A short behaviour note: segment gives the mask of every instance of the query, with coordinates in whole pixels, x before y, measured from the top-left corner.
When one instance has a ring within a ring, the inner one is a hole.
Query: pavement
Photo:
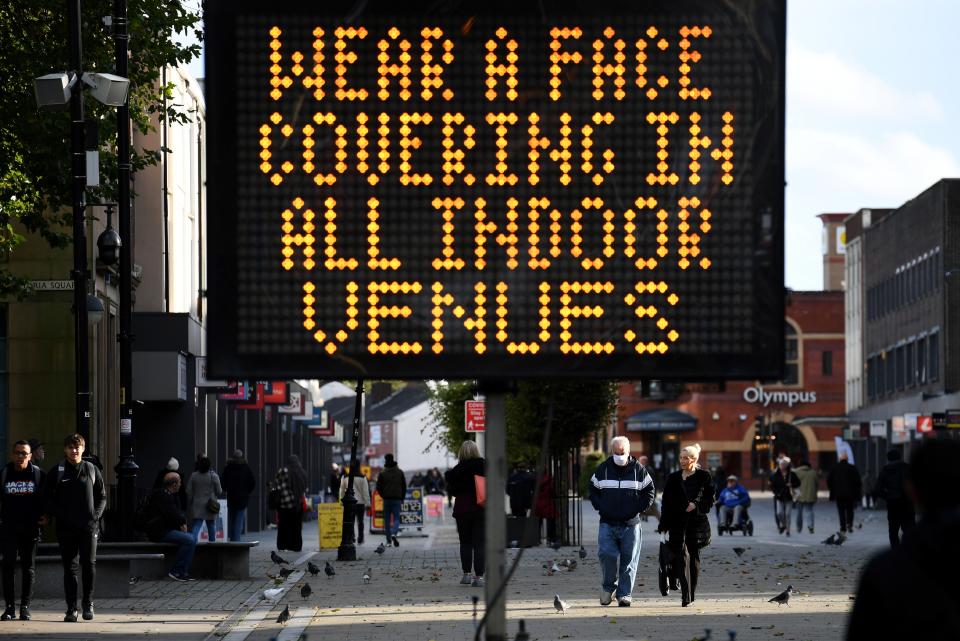
[[[92,622],[62,623],[63,602],[43,599],[32,604],[33,622],[0,622],[0,634],[29,634],[32,639],[82,640],[148,638],[175,641],[253,641],[346,638],[356,641],[446,640],[474,638],[474,596],[478,597],[477,618],[483,615],[483,589],[461,586],[456,532],[449,516],[445,522],[427,525],[425,538],[401,538],[401,546],[378,556],[373,551],[381,538],[371,534],[358,550],[359,562],[335,563],[336,550],[319,550],[316,523],[304,524],[304,551],[299,554],[282,553],[297,571],[281,586],[286,592],[275,602],[262,599],[262,590],[275,587],[266,574],[277,570],[268,557],[275,543],[275,530],[249,535],[262,542],[251,554],[251,580],[179,582],[141,580],[132,585],[129,599],[95,599],[96,617]],[[769,495],[754,495],[755,536],[716,536],[702,555],[702,572],[696,603],[681,609],[679,594],[661,597],[657,588],[657,539],[654,520],[643,524],[644,542],[632,608],[599,606],[599,565],[596,554],[597,517],[588,504],[584,507],[584,534],[588,556],[575,571],[546,576],[543,564],[576,556],[577,548],[526,550],[508,590],[508,634],[512,639],[522,618],[532,639],[687,641],[711,628],[713,638],[727,639],[727,630],[736,630],[738,640],[826,641],[842,639],[859,572],[867,558],[888,546],[884,511],[857,511],[856,520],[861,525],[840,548],[819,543],[838,528],[835,506],[823,500],[817,504],[816,534],[802,533],[786,537],[776,533]],[[303,576],[308,559],[321,566],[329,559],[338,571],[333,578]],[[790,584],[800,592],[784,607],[766,602]],[[573,606],[565,615],[557,614],[552,605],[554,593]],[[284,626],[275,621],[286,605],[292,616]],[[305,600],[298,593],[306,580],[314,592]],[[367,586],[360,578],[368,569],[372,578]],[[737,546],[747,548],[741,558],[732,551]],[[517,550],[508,552],[508,565],[517,556]]]

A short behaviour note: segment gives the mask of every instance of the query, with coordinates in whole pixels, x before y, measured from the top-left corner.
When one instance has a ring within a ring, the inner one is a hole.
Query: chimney
[[[824,213],[817,216],[823,224],[822,231],[823,289],[827,291],[841,291],[845,289],[844,274],[845,245],[846,245],[844,220],[850,215],[846,213]]]

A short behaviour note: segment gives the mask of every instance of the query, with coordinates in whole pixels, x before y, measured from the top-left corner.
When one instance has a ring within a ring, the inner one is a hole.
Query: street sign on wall
[[[783,364],[784,1],[617,0],[535,3],[484,1],[386,3],[213,0],[206,5],[210,234],[210,372],[274,379],[296,376],[415,378],[619,377],[780,378]]]

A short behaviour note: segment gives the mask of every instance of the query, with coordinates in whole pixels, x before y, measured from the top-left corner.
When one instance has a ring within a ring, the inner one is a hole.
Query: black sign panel
[[[209,270],[209,349],[211,374],[257,377],[511,378],[532,377],[779,378],[783,367],[784,0],[710,0],[550,2],[273,2],[207,2]]]

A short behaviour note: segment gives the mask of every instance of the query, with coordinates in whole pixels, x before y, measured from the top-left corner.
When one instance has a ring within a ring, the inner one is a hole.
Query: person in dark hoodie
[[[41,525],[46,522],[41,491],[44,475],[38,466],[31,463],[31,447],[28,441],[20,440],[14,443],[12,461],[3,468],[0,474],[0,515],[2,519],[2,533],[0,547],[3,554],[2,579],[6,608],[0,619],[4,621],[15,619],[15,596],[14,575],[17,558],[19,553],[21,568],[20,620],[31,620],[29,609],[35,575],[35,561]]]
[[[906,533],[915,526],[915,511],[913,503],[906,490],[906,478],[907,464],[901,460],[900,450],[892,449],[887,452],[888,462],[881,471],[878,479],[876,491],[879,496],[885,500],[887,506],[889,537],[891,547],[897,547],[900,543],[900,532]]]
[[[611,455],[597,467],[590,480],[590,501],[600,516],[598,539],[599,555],[602,572],[600,605],[610,605],[615,593],[619,607],[629,607],[632,602],[632,592],[635,582],[641,547],[640,514],[646,511],[654,501],[655,491],[653,480],[636,458],[630,456],[630,442],[625,436],[618,436],[611,440]]]
[[[468,440],[463,442],[459,451],[458,464],[445,474],[447,488],[450,495],[455,498],[453,512],[460,544],[460,553],[463,576],[459,583],[476,587],[484,587],[485,559],[485,510],[477,501],[475,476],[484,476],[484,461],[475,442]]]
[[[57,539],[64,572],[64,589],[67,608],[64,621],[76,623],[78,616],[77,606],[78,576],[82,571],[82,619],[91,621],[94,617],[92,598],[95,579],[96,552],[99,533],[98,524],[106,505],[106,491],[102,476],[98,468],[92,463],[82,459],[86,444],[83,436],[77,433],[66,437],[64,441],[65,458],[48,472],[44,491],[46,512],[55,519]]]
[[[406,495],[406,481],[404,472],[398,467],[393,455],[388,453],[384,458],[384,468],[379,474],[377,481],[377,490],[384,501],[383,512],[384,526],[387,546],[391,543],[399,548],[399,541],[397,537],[399,533],[402,503]]]
[[[256,480],[253,472],[245,458],[242,450],[238,449],[233,452],[231,460],[225,467],[221,476],[223,489],[227,495],[227,504],[229,517],[228,530],[228,537],[230,541],[241,541],[246,525],[246,514],[250,496],[256,486]]]
[[[849,463],[846,452],[838,454],[839,461],[830,471],[827,482],[831,500],[836,501],[841,532],[853,533],[854,510],[855,506],[860,500],[862,493],[862,481],[859,473],[853,465]]]
[[[949,439],[931,439],[924,441],[914,453],[907,471],[907,494],[911,496],[921,515],[920,520],[913,529],[905,533],[901,544],[874,557],[864,568],[848,622],[846,641],[873,641],[877,639],[960,639],[960,557],[955,552],[960,536],[960,496],[955,487],[955,468],[960,456],[960,441]]]

